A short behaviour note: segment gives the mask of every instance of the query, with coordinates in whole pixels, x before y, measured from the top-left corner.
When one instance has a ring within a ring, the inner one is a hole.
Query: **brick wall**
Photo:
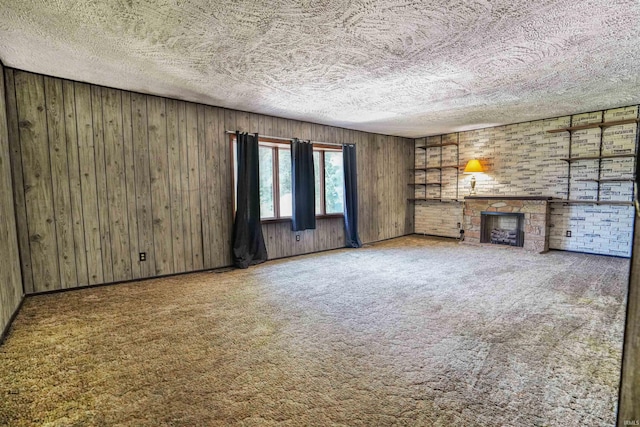
[[[572,205],[552,204],[551,209],[551,224],[549,240],[550,248],[555,249],[629,257],[632,243],[633,207],[628,206],[588,205]],[[566,237],[566,230],[571,231],[571,237]]]
[[[463,220],[463,203],[457,202],[449,202],[445,203],[426,201],[416,202],[415,215],[415,232],[430,235],[458,238]]]
[[[546,133],[550,130],[575,125],[602,122],[620,120],[638,117],[637,105],[615,109],[574,115],[418,139],[416,145],[432,144],[459,140],[458,153],[455,146],[443,148],[443,164],[456,163],[463,165],[471,158],[480,158],[487,173],[477,178],[477,195],[540,196],[567,198],[568,163],[559,159],[569,156],[569,132]],[[630,256],[633,209],[629,206],[553,204],[551,208],[550,248],[620,256]],[[446,202],[416,202],[415,214],[416,232],[451,237],[458,237],[457,223],[462,216],[462,203]],[[583,201],[596,200],[597,183],[577,180],[597,178],[598,160],[574,162],[571,167],[570,199]],[[603,129],[603,154],[635,152],[636,124],[628,124]],[[460,174],[456,181],[455,169],[445,169],[442,176],[442,187],[426,187],[426,197],[461,198],[470,193],[469,175]],[[574,131],[571,156],[599,155],[600,128]],[[602,159],[602,178],[624,177],[633,178],[634,158]],[[633,188],[631,182],[601,183],[600,200],[632,201]],[[427,166],[437,165],[439,155],[434,148],[427,150]],[[424,165],[424,151],[416,149],[416,165]],[[425,187],[416,187],[416,197],[425,197]],[[437,178],[438,171],[429,171],[431,181]],[[571,231],[571,237],[566,237],[566,231]],[[418,172],[416,182],[422,179]]]

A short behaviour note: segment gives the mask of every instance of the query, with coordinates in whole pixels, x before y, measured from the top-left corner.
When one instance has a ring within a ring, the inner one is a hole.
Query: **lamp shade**
[[[465,167],[463,172],[465,173],[469,173],[484,172],[484,171],[481,164],[480,163],[477,159],[472,159],[470,160],[469,160]]]

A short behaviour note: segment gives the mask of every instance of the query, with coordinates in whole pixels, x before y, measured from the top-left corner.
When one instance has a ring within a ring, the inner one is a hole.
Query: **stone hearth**
[[[511,197],[503,196],[466,196],[465,200],[463,222],[465,234],[465,243],[480,244],[481,240],[481,216],[482,212],[524,213],[524,239],[523,250],[542,253],[549,250],[549,202],[552,197],[539,197],[515,196]]]

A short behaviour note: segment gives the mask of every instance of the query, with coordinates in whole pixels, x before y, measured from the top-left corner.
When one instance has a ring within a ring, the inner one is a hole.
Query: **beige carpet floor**
[[[270,262],[245,270],[202,273],[27,298],[0,352],[0,425],[17,426],[448,426],[520,426],[613,425],[620,364],[628,259],[560,252],[533,255],[516,249],[462,245],[452,241],[409,236],[357,250],[347,249]]]

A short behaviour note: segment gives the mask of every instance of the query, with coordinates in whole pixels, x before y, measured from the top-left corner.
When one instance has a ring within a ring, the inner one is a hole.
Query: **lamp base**
[[[475,195],[476,193],[475,188],[476,184],[476,180],[475,176],[472,176],[471,179],[471,190],[470,195]]]

